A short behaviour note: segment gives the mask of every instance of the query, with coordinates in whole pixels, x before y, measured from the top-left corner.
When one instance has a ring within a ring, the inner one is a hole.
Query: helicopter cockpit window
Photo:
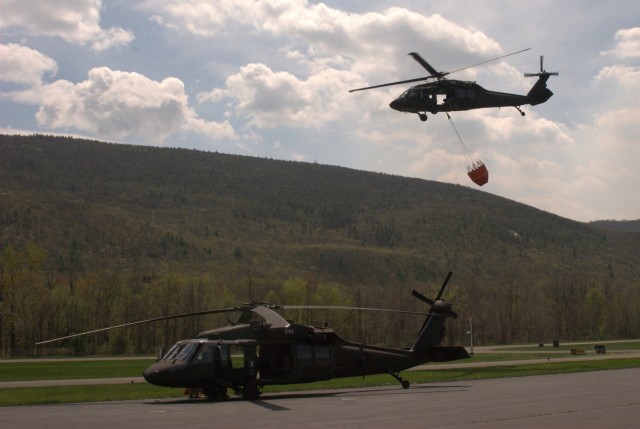
[[[162,360],[166,360],[167,361],[175,359],[178,354],[180,350],[185,346],[180,344],[176,344],[171,347],[171,348],[162,358]]]
[[[456,91],[456,97],[459,98],[464,98],[466,97],[466,93],[465,89],[457,88]]]
[[[230,348],[228,345],[220,345],[222,346],[218,346],[220,353],[220,363],[221,367],[230,368],[232,367]]]
[[[202,344],[198,350],[195,358],[193,362],[198,363],[206,364],[213,363],[214,352],[212,344]]]
[[[179,352],[176,358],[176,360],[184,361],[185,362],[189,362],[192,358],[199,344],[195,343],[189,343]]]

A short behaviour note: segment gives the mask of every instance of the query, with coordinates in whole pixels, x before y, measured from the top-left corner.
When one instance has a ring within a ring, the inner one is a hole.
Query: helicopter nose
[[[169,372],[172,368],[164,363],[156,363],[147,368],[143,373],[143,376],[148,383],[160,386],[166,386],[169,381],[170,381]]]
[[[154,367],[156,366],[152,366],[148,368],[143,372],[143,376],[146,381],[151,384],[157,384],[159,378],[159,371]]]
[[[148,383],[165,387],[182,387],[188,381],[189,375],[189,370],[188,365],[178,362],[178,363],[170,361],[162,361],[151,365],[143,372],[143,376]]]
[[[401,111],[404,103],[399,99],[394,99],[388,106],[395,110]]]

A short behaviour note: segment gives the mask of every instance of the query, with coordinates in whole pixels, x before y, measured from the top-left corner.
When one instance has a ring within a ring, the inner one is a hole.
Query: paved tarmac
[[[405,390],[399,386],[280,394],[266,394],[256,401],[233,399],[223,402],[213,402],[206,400],[150,400],[0,408],[0,425],[5,429],[48,428],[52,429],[136,427],[163,428],[265,428],[387,428],[504,428],[638,428],[640,420],[640,369],[621,370],[417,385]]]

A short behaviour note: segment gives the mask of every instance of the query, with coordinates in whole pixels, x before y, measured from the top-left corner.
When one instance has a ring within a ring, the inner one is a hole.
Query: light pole
[[[473,347],[473,332],[472,315],[469,319],[469,331],[466,333],[470,335],[470,356],[473,356],[474,354]]]

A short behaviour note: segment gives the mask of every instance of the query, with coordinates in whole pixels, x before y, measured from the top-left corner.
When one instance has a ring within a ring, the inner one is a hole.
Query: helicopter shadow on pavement
[[[430,385],[413,385],[409,390],[402,389],[376,388],[352,390],[328,391],[302,392],[289,392],[266,394],[258,399],[252,400],[248,400],[238,397],[232,397],[226,400],[217,400],[205,398],[191,399],[187,398],[160,400],[160,399],[147,402],[144,404],[151,405],[179,405],[190,404],[194,405],[211,404],[221,404],[240,401],[251,403],[272,411],[289,411],[289,408],[277,405],[277,401],[299,399],[308,399],[332,397],[377,396],[380,395],[400,395],[409,393],[418,394],[453,393],[467,390],[469,386],[461,385],[448,386]]]
[[[279,400],[304,399],[310,399],[324,397],[355,397],[359,396],[400,395],[409,393],[416,394],[450,393],[463,391],[467,390],[468,386],[447,386],[445,387],[439,386],[417,385],[408,390],[403,389],[399,390],[394,390],[377,388],[352,391],[348,390],[344,391],[328,392],[298,393],[289,393],[266,395],[257,400],[250,401],[250,402],[267,409],[274,411],[287,411],[290,409],[276,404]]]
[[[267,400],[272,400],[309,399],[322,397],[339,396],[346,392],[337,392],[311,392],[301,393],[297,392],[269,394],[261,398],[253,400],[246,400],[240,397],[233,397],[223,400],[204,398],[199,398],[161,399],[157,399],[145,402],[146,405],[193,405],[216,404],[223,404],[233,402],[243,402],[252,403],[274,411],[285,411],[290,409],[265,402]]]

